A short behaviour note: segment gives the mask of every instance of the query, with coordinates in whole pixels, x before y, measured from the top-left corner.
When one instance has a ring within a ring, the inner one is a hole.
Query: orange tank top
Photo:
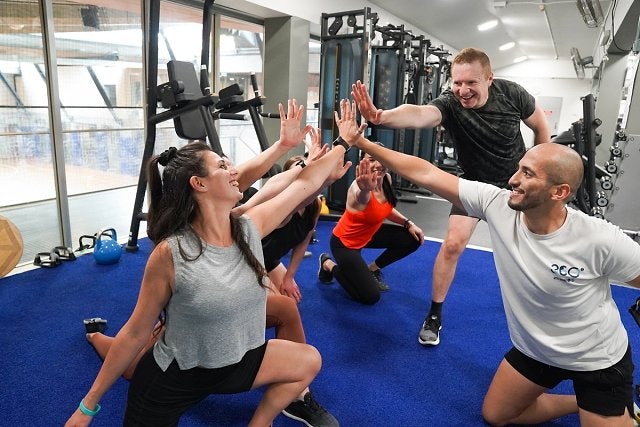
[[[334,228],[333,234],[340,239],[344,246],[351,249],[361,249],[368,243],[381,226],[385,218],[387,218],[393,209],[393,206],[387,201],[380,203],[372,193],[369,203],[363,211],[353,211],[345,210],[343,214]]]

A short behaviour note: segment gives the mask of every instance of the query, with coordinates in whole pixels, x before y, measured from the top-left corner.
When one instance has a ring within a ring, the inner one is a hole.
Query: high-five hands
[[[312,126],[306,125],[303,130],[300,129],[300,125],[304,114],[304,106],[298,106],[295,99],[289,99],[288,104],[287,113],[285,114],[283,105],[279,102],[279,110],[281,123],[280,130],[280,143],[290,149],[297,147]]]
[[[356,176],[355,180],[358,187],[361,191],[365,191],[370,192],[375,190],[378,184],[378,180],[376,171],[372,170],[371,163],[367,157],[364,157],[359,163],[356,167]]]
[[[363,118],[367,121],[377,125],[381,123],[382,119],[381,117],[383,110],[375,107],[365,85],[359,80],[354,84],[352,86],[352,96],[356,103]]]
[[[362,122],[359,126],[356,120],[356,116],[357,110],[355,102],[351,102],[343,98],[340,103],[340,114],[336,111],[334,114],[335,122],[338,127],[340,136],[344,140],[346,141],[349,146],[353,146],[358,140],[367,127],[367,122]]]

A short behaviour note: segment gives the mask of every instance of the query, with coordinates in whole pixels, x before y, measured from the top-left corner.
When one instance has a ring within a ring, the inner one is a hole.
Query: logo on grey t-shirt
[[[579,278],[581,272],[584,271],[584,268],[575,267],[571,267],[564,265],[552,264],[551,270],[554,275],[554,279],[560,280],[568,282],[572,282]]]

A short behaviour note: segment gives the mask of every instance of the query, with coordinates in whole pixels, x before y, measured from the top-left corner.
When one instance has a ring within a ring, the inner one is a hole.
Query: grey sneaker
[[[389,290],[390,289],[388,285],[383,279],[381,269],[376,269],[378,270],[372,271],[372,274],[376,281],[378,285],[378,288],[380,292],[385,292]]]
[[[288,405],[282,412],[285,416],[303,423],[309,427],[340,427],[337,419],[317,402],[310,391],[304,395],[304,400],[297,400]]]
[[[442,328],[441,321],[439,317],[435,315],[431,315],[425,319],[419,334],[418,340],[420,344],[425,345],[429,345],[434,346],[438,345],[440,341],[439,336],[439,332]]]

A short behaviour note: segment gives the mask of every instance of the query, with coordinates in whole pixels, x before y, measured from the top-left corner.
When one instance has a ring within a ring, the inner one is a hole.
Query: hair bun
[[[170,147],[162,153],[160,154],[158,162],[163,166],[165,166],[176,156],[177,152],[177,148],[175,147]]]

